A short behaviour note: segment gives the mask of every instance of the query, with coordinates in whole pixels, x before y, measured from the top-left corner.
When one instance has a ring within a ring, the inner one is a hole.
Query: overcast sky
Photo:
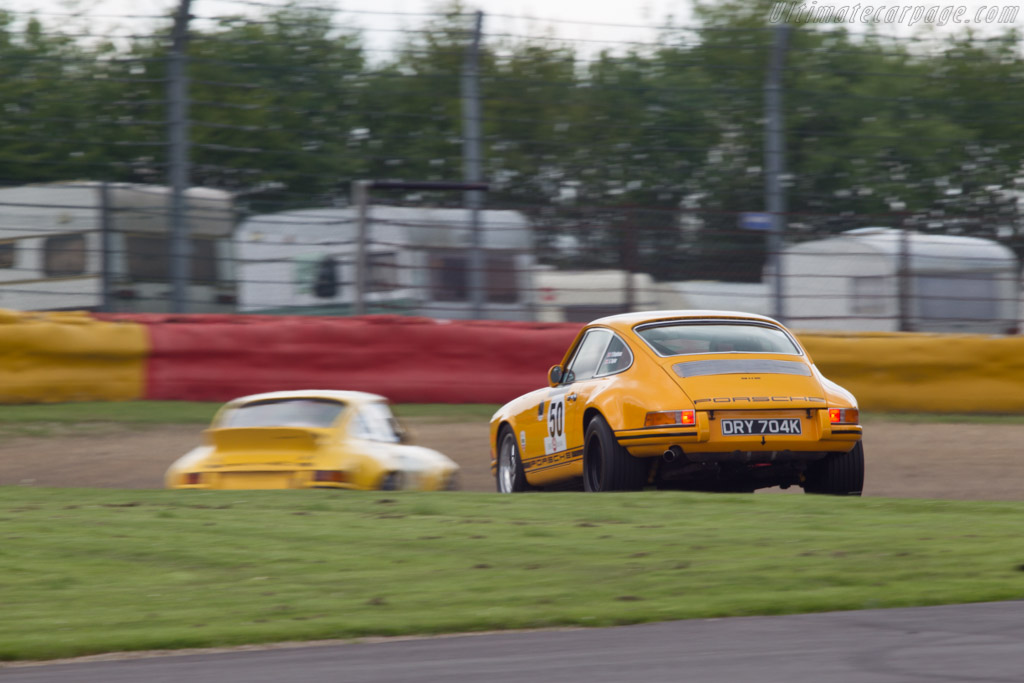
[[[510,0],[463,0],[467,10],[482,9],[485,13],[485,31],[535,34],[553,31],[557,37],[572,40],[614,41],[652,41],[657,35],[651,27],[662,24],[668,15],[674,14],[676,24],[693,24],[689,0]],[[332,7],[351,12],[355,22],[373,32],[419,27],[425,18],[419,15],[438,12],[444,5],[436,0],[313,0],[308,4],[319,7]],[[11,1],[18,12],[37,11],[49,13],[66,14],[71,10],[87,14],[99,22],[115,21],[117,17],[135,16],[154,17],[166,16],[181,0],[0,0],[0,5]],[[285,0],[258,0],[254,2],[226,0],[192,0],[192,14],[197,17],[256,12],[268,5],[283,5]]]
[[[485,33],[511,33],[517,35],[535,35],[553,32],[556,37],[575,41],[612,42],[652,42],[657,36],[654,26],[663,25],[667,17],[672,16],[676,25],[694,25],[690,0],[462,0],[467,10],[480,9],[485,12]],[[1024,3],[989,0],[966,0],[956,3],[945,0],[808,0],[784,3],[791,7],[845,7],[851,16],[872,7],[908,8],[902,19],[890,24],[874,25],[884,32],[904,36],[928,29],[923,17],[913,22],[914,9],[949,8],[953,11],[962,9],[957,22],[950,21],[943,27],[930,27],[943,33],[961,31],[969,26],[985,34],[999,32],[1006,26],[973,22],[979,8],[996,8],[1000,13],[1007,8],[1021,8],[1014,26],[1024,29]],[[310,5],[350,11],[353,22],[370,32],[368,37],[377,47],[397,30],[419,28],[425,19],[420,14],[436,13],[444,4],[436,0],[310,0]],[[0,0],[0,6],[7,4],[19,12],[35,10],[66,15],[71,8],[88,15],[93,32],[105,22],[126,23],[116,18],[129,16],[162,17],[179,4],[180,0]],[[198,17],[257,12],[268,5],[284,5],[286,0],[192,0],[192,14]],[[852,32],[866,32],[870,27],[859,20],[844,23]]]

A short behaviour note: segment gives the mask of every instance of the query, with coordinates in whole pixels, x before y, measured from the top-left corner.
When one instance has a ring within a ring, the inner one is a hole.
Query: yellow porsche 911
[[[681,310],[621,314],[593,321],[580,332],[560,363],[549,370],[549,386],[526,394],[501,407],[490,421],[491,465],[500,492],[518,492],[533,488],[583,488],[587,491],[638,490],[645,486],[745,493],[764,487],[800,485],[808,493],[860,495],[863,486],[864,460],[857,402],[851,393],[824,377],[792,333],[771,318],[738,312]]]
[[[258,394],[234,399],[220,409],[203,435],[205,442],[176,461],[168,470],[164,481],[169,489],[289,489],[296,488],[449,490],[457,488],[459,465],[440,452],[404,443],[407,439],[394,417],[385,398],[377,395],[351,391],[309,390]]]

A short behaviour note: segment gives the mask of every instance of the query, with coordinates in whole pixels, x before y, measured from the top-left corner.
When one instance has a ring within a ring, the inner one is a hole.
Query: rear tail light
[[[199,473],[193,472],[184,474],[183,481],[184,485],[199,485],[201,482],[201,474]]]
[[[678,410],[676,411],[667,411],[651,412],[647,413],[645,420],[645,427],[664,426],[691,426],[695,425],[695,410]]]
[[[314,482],[343,483],[348,481],[347,472],[339,470],[318,470],[314,472]]]
[[[232,294],[218,294],[216,297],[216,303],[221,304],[233,304],[237,303],[237,297]]]
[[[136,298],[136,292],[132,289],[118,289],[114,291],[114,297],[118,299],[127,300],[131,300]]]
[[[857,424],[859,421],[859,409],[841,409],[835,408],[833,409],[829,409],[829,414],[830,422],[834,424]]]

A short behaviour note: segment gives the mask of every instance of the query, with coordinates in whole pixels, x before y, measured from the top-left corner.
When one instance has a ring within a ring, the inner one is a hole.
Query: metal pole
[[[633,230],[637,220],[636,213],[631,211],[627,214],[627,221],[623,228],[625,232],[623,248],[624,291],[623,312],[630,312],[634,310],[635,302],[635,292],[633,272],[635,265],[634,255],[636,251],[635,238]]]
[[[355,180],[351,187],[351,204],[357,209],[356,271],[353,309],[354,315],[362,315],[366,313],[365,299],[367,276],[367,250],[369,239],[369,224],[368,219],[369,193],[371,189],[405,189],[428,190],[459,190],[467,193],[488,191],[487,183],[464,183],[440,181],[401,181],[379,180]]]
[[[112,208],[108,183],[103,181],[100,185],[100,208],[101,212],[100,227],[101,267],[101,301],[100,310],[104,312],[112,312],[112,266],[113,262],[112,253],[112,241],[113,229],[111,212]]]
[[[765,199],[766,209],[771,216],[772,226],[768,236],[768,262],[775,274],[774,283],[774,317],[783,323],[785,314],[782,263],[781,254],[785,229],[785,215],[786,205],[782,177],[784,170],[784,137],[782,103],[782,75],[790,28],[787,24],[777,25],[774,31],[771,59],[764,86],[765,126]]]
[[[463,145],[464,177],[465,183],[480,183],[482,179],[481,132],[481,107],[479,91],[479,48],[482,30],[483,12],[477,10],[472,38],[465,52],[461,83],[463,111]],[[479,319],[484,317],[485,289],[484,285],[485,265],[480,220],[480,211],[483,199],[483,192],[470,190],[464,193],[464,204],[470,211],[471,244],[470,249],[468,285],[473,318]]]
[[[911,272],[910,255],[910,242],[911,238],[910,231],[904,227],[900,234],[900,250],[898,262],[898,298],[899,331],[912,331],[913,327],[911,320],[911,307],[910,276]]]
[[[368,200],[369,189],[371,181],[358,180],[352,184],[352,204],[356,207],[357,215],[356,267],[354,301],[352,310],[355,315],[366,315],[365,297],[367,274]]]
[[[187,78],[185,66],[191,0],[181,0],[175,19],[168,65],[168,80],[167,84],[169,131],[169,173],[171,189],[170,204],[171,250],[170,274],[172,283],[171,308],[173,312],[185,312],[187,308],[187,289],[190,273],[190,247],[185,194],[189,179]]]

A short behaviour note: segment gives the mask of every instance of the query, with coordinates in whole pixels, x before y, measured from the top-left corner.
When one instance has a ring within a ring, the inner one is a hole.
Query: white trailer
[[[356,261],[358,245],[358,213],[354,207],[297,210],[252,216],[241,223],[235,232],[240,312],[342,315],[353,313],[356,294]],[[363,294],[366,313],[398,313],[457,319],[473,318],[470,272],[472,236],[471,215],[468,209],[403,207],[372,205],[367,208],[365,252],[367,269]],[[532,233],[525,215],[504,209],[479,211],[480,247],[483,254],[483,316],[490,319],[527,320],[533,318]]]
[[[770,283],[760,282],[733,282],[702,280],[670,282],[658,283],[660,309],[732,310],[772,317],[774,313],[774,295]]]
[[[537,320],[544,322],[586,322],[612,314],[660,308],[660,296],[650,275],[613,269],[579,270],[557,270],[549,266],[538,268],[535,277],[537,292]]]
[[[0,308],[27,310],[67,310],[71,309],[163,312],[171,309],[170,247],[170,189],[164,186],[83,181],[0,188]],[[230,238],[234,222],[233,199],[229,193],[207,188],[191,188],[185,191],[186,221],[190,235],[190,279],[186,291],[188,312],[233,312],[236,301]]]
[[[902,318],[912,331],[995,334],[1012,333],[1018,328],[1019,262],[1011,250],[991,240],[971,237],[935,235],[872,227],[848,231],[834,237],[785,247],[781,259],[785,322],[798,329],[876,331],[899,331]],[[772,282],[772,273],[766,273],[766,282]]]

